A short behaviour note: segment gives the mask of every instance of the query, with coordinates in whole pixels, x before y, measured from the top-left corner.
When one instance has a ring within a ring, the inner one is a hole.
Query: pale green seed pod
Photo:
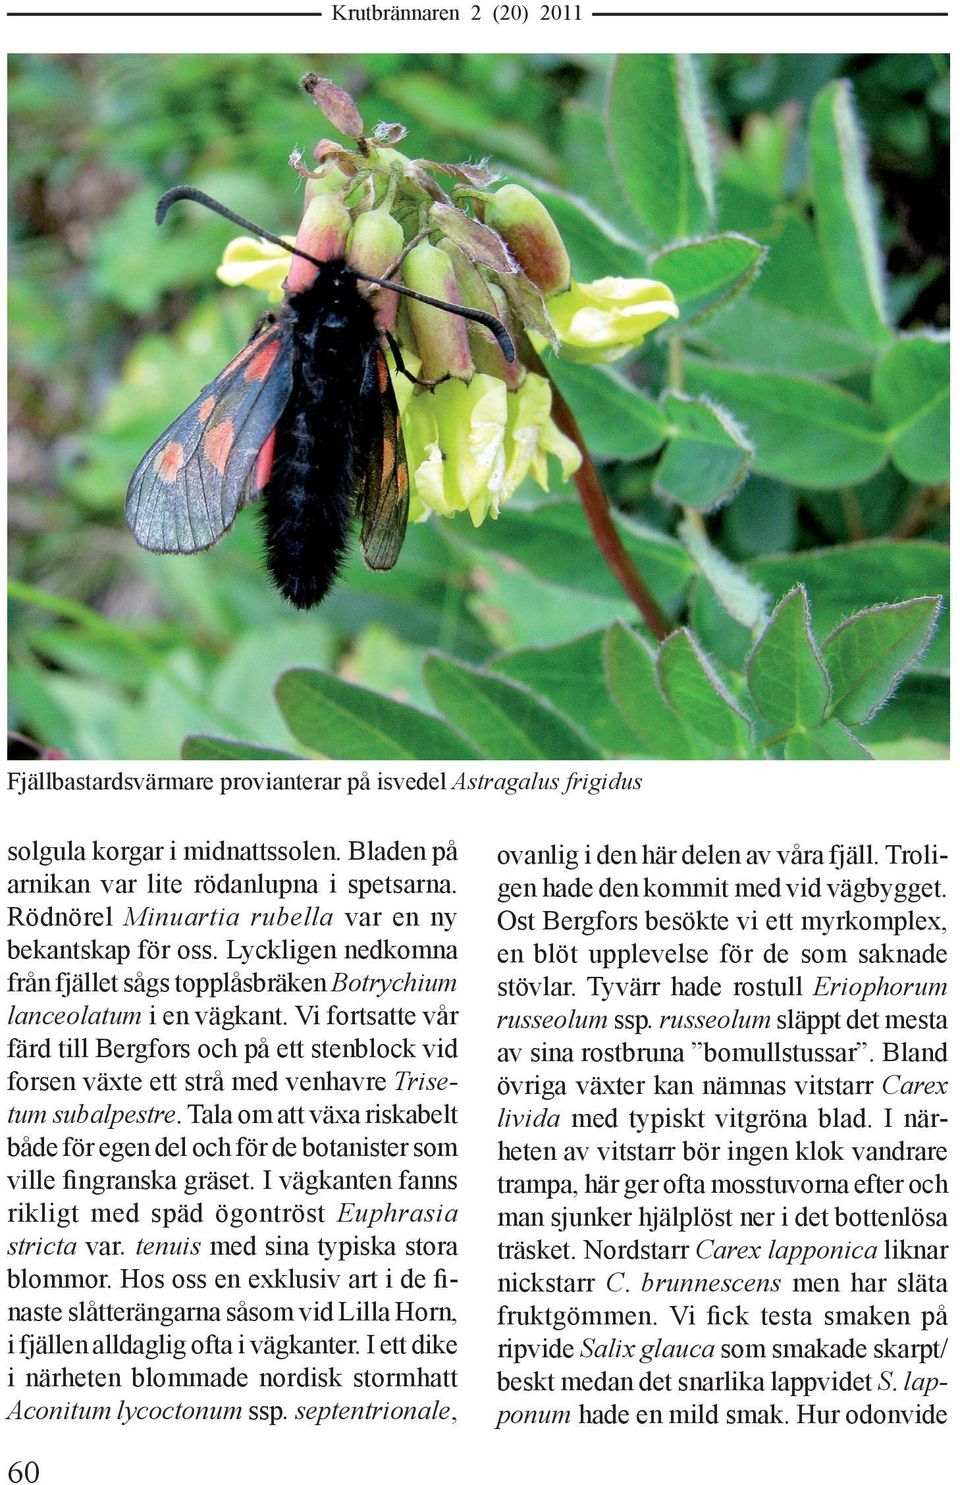
[[[563,292],[569,288],[571,277],[570,260],[558,230],[545,206],[526,188],[516,185],[505,185],[484,202],[483,215],[485,223],[499,233],[524,272],[546,297]]]
[[[432,381],[448,374],[468,382],[474,372],[465,320],[447,311],[411,300],[407,303],[421,364],[421,377]],[[441,249],[424,240],[415,246],[404,260],[403,277],[405,284],[416,291],[453,304],[462,304],[453,266],[449,256]]]
[[[362,213],[354,221],[347,244],[347,260],[352,266],[376,277],[382,277],[400,255],[404,244],[404,235],[402,225],[384,209],[378,208]],[[378,289],[374,296],[381,328],[393,330],[396,322],[399,296],[389,290]]]

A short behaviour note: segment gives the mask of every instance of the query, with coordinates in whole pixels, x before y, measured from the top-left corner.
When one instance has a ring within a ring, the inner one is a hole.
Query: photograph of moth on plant
[[[14,756],[77,759],[844,759],[945,757],[948,744],[948,60],[924,56],[22,56],[11,59],[10,729]]]

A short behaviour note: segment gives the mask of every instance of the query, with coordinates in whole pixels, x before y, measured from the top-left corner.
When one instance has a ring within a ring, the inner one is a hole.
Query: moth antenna
[[[465,306],[458,305],[429,296],[388,279],[377,278],[351,267],[350,271],[358,278],[429,305],[483,325],[493,333],[507,362],[512,363],[517,357],[512,339],[502,322],[490,313]]]
[[[322,261],[299,249],[251,221],[235,213],[224,205],[200,190],[187,186],[178,186],[166,192],[156,206],[155,219],[157,226],[162,225],[172,205],[181,200],[189,200],[201,205],[248,231],[254,232],[264,239],[292,254],[302,257],[318,267],[325,266]]]
[[[249,220],[237,214],[204,192],[190,186],[178,186],[167,191],[158,202],[155,214],[156,225],[162,225],[171,206],[181,200],[193,201],[292,254],[302,257],[318,267],[326,266],[322,261],[288,243]],[[374,277],[350,266],[349,271],[357,278],[483,325],[494,335],[507,362],[512,363],[516,358],[516,351],[510,335],[500,320],[488,312],[450,303],[421,293],[395,281]]]

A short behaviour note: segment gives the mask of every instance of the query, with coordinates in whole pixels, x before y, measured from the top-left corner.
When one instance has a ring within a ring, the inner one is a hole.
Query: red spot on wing
[[[216,394],[210,394],[203,402],[198,409],[197,413],[198,421],[202,424],[206,424],[217,402]]]
[[[386,359],[382,352],[378,352],[377,363],[379,387],[381,394],[385,394],[389,383],[389,372]]]
[[[409,481],[407,465],[402,461],[397,469],[396,478],[397,488],[401,499],[406,495]]]
[[[225,470],[227,460],[234,442],[234,425],[232,419],[228,418],[212,426],[203,437],[203,450],[210,464],[222,475]]]
[[[169,442],[159,453],[154,462],[154,470],[161,482],[169,484],[175,480],[184,463],[184,450],[182,444],[175,442]]]
[[[272,467],[276,437],[276,428],[274,428],[261,448],[254,467],[253,478],[253,486],[256,491],[262,490],[269,479]]]
[[[258,340],[253,340],[246,345],[228,364],[216,379],[218,383],[245,364],[256,351],[258,346]]]
[[[383,446],[383,457],[381,481],[381,489],[386,489],[394,472],[395,464],[395,440],[389,435],[384,437]]]
[[[244,371],[244,380],[251,382],[263,381],[271,370],[280,348],[280,341],[278,337],[274,337],[268,344],[263,347],[257,353],[249,362]]]

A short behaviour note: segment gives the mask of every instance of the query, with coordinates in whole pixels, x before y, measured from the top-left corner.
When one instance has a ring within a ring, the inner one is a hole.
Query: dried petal
[[[417,163],[429,170],[439,171],[462,183],[482,190],[494,184],[500,179],[500,175],[492,170],[483,162],[479,163],[465,162],[457,164],[435,162],[421,159]]]
[[[518,265],[504,241],[495,230],[472,218],[459,208],[439,202],[430,207],[430,219],[467,254],[472,261],[507,274],[517,272]]]
[[[300,85],[322,112],[331,124],[347,137],[360,140],[364,131],[363,120],[351,95],[331,80],[310,71],[301,78]]]
[[[408,132],[405,126],[397,122],[392,123],[380,122],[373,131],[372,139],[378,144],[390,146],[397,144],[405,138]]]
[[[348,175],[354,174],[357,167],[357,156],[341,144],[327,138],[323,138],[318,141],[313,150],[314,159],[319,163],[329,162],[334,163]]]
[[[526,328],[538,332],[556,349],[558,344],[558,338],[541,291],[524,273],[503,274],[491,269],[491,277],[502,289],[513,312]]]
[[[443,189],[416,160],[407,161],[404,171],[405,178],[412,181],[436,202],[442,202],[452,205],[449,197]]]

